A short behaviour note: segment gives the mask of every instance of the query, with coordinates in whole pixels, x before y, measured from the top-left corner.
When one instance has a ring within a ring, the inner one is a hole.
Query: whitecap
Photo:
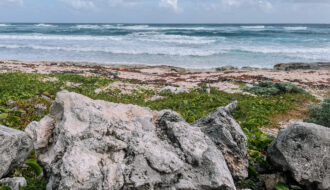
[[[309,27],[304,27],[301,26],[297,27],[284,27],[285,30],[291,30],[289,31],[298,30],[307,30],[308,28]]]
[[[75,41],[94,41],[111,40],[118,41],[123,39],[121,37],[107,36],[99,36],[79,35],[75,36],[71,35],[0,35],[0,39],[19,40],[56,40]]]
[[[76,28],[81,29],[97,29],[101,27],[98,25],[76,25]]]
[[[241,26],[241,28],[246,29],[263,29],[266,27],[263,25],[256,25],[254,26]]]
[[[40,23],[41,24],[36,24],[33,26],[40,27],[55,27],[55,25],[48,24],[44,24]]]

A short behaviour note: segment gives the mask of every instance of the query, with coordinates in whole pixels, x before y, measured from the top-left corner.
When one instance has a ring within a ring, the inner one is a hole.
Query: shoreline
[[[285,82],[294,84],[307,90],[318,99],[322,100],[327,97],[330,92],[330,63],[321,63],[324,67],[314,67],[320,63],[306,64],[308,63],[291,63],[279,65],[277,69],[257,69],[249,68],[249,70],[240,70],[231,66],[226,66],[222,69],[206,70],[191,70],[178,67],[168,66],[164,65],[160,66],[142,65],[111,65],[83,62],[65,62],[37,61],[29,62],[25,61],[7,60],[0,60],[0,73],[13,72],[35,73],[42,74],[76,74],[88,76],[95,75],[128,82],[136,84],[128,88],[132,89],[142,86],[151,86],[152,89],[154,85],[180,87],[190,90],[196,88],[203,84],[230,93],[243,93],[241,86],[250,86],[262,81],[266,81]],[[127,88],[127,83],[122,81],[122,84],[118,84],[112,88]],[[311,70],[306,66],[314,65]],[[298,66],[302,66],[303,69],[298,69]],[[289,67],[289,70],[284,70]]]
[[[128,65],[114,64],[110,65],[86,62],[64,62],[42,61],[32,61],[0,60],[0,72],[15,72],[38,73],[42,74],[63,73],[90,75],[98,75],[113,78],[127,79],[142,83],[168,84],[169,85],[190,87],[189,83],[195,86],[201,83],[214,83],[224,81],[230,81],[243,82],[251,84],[261,81],[270,80],[275,81],[290,82],[299,86],[318,88],[330,88],[330,63],[297,63],[277,64],[273,69],[246,67],[242,69],[231,66],[225,66],[214,69],[187,69],[178,67],[162,65],[158,66],[146,65]]]
[[[168,65],[164,64],[160,65],[154,65],[134,63],[135,64],[113,63],[92,62],[84,61],[48,61],[44,60],[40,61],[20,60],[14,60],[0,59],[0,64],[6,64],[11,63],[15,64],[19,63],[24,64],[46,64],[44,65],[51,64],[55,64],[59,65],[63,64],[71,66],[86,67],[100,66],[102,67],[116,69],[120,68],[131,69],[159,68],[170,68],[178,70],[185,72],[208,72],[231,71],[258,71],[256,70],[265,71],[283,71],[300,70],[298,69],[307,70],[319,70],[330,69],[330,62],[298,62],[278,63],[271,67],[266,67],[244,66],[235,66],[230,64],[217,67],[207,68],[190,68]]]

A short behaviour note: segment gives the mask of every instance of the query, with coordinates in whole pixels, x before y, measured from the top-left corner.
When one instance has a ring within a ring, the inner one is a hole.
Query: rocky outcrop
[[[305,70],[314,69],[312,70],[323,69],[330,69],[330,62],[318,62],[316,63],[283,63],[277,64],[274,66],[274,70],[280,70],[284,71],[299,70],[297,69]]]
[[[296,181],[302,185],[305,185],[307,189],[313,189],[330,190],[330,129],[319,125],[308,123],[298,122],[288,127],[287,129],[281,130],[277,138],[268,149],[268,158],[275,166],[283,171],[288,171]]]
[[[32,142],[32,141],[29,136],[27,136],[24,132],[20,131],[0,125],[0,179],[5,176],[7,175],[20,165],[24,163],[25,160],[32,150],[33,149]]]
[[[248,161],[247,142],[247,138],[237,122],[233,119],[232,114],[237,105],[237,101],[225,107],[220,107],[215,111],[202,118],[192,125],[200,127],[203,132],[215,143],[218,148],[223,154],[230,170],[234,178],[239,179],[243,179],[248,177]]]
[[[229,65],[225,65],[227,66],[224,66],[216,68],[217,73],[218,72],[229,71],[235,71],[239,70],[239,68],[234,66]]]
[[[39,163],[43,166],[48,181],[47,189],[115,189],[197,189],[222,189],[231,190],[235,189],[232,177],[221,152],[209,138],[197,127],[191,125],[184,121],[181,116],[174,112],[167,110],[156,112],[149,109],[131,105],[117,104],[103,101],[93,100],[78,94],[65,91],[58,93],[48,115],[39,122],[33,122],[27,127],[26,131],[33,139]]]
[[[166,87],[159,89],[159,92],[171,91],[169,92],[176,94],[184,93],[188,93],[189,91],[187,88],[183,87],[182,87],[166,86]]]
[[[11,178],[5,178],[0,180],[0,184],[3,185],[7,186],[11,188],[11,190],[20,190],[21,187],[25,187],[27,184],[26,180],[24,179],[26,178],[20,177],[15,177]]]

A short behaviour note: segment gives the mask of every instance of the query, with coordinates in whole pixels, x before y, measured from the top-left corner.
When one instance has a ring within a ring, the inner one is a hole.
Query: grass
[[[225,106],[234,100],[238,100],[238,106],[232,115],[239,123],[248,137],[248,142],[250,162],[257,162],[268,166],[266,159],[266,149],[272,140],[260,131],[259,128],[264,127],[268,127],[274,125],[274,116],[282,115],[291,112],[304,102],[315,101],[313,97],[306,93],[292,93],[292,90],[274,94],[252,96],[239,94],[230,94],[211,87],[210,94],[206,91],[206,84],[187,93],[175,94],[168,92],[160,93],[165,99],[145,102],[145,100],[157,94],[156,90],[148,90],[142,89],[136,91],[131,94],[121,94],[119,89],[108,89],[96,94],[95,90],[100,88],[103,89],[116,80],[94,76],[85,77],[80,75],[70,74],[53,74],[49,75],[37,74],[15,73],[4,73],[0,75],[0,124],[4,124],[10,127],[22,130],[33,120],[39,120],[48,113],[52,101],[55,97],[57,92],[64,89],[82,94],[94,99],[99,99],[118,103],[133,104],[148,107],[155,110],[171,109],[179,113],[185,118],[187,122],[193,122],[221,106]],[[33,156],[27,161],[28,168],[18,168],[15,174],[26,177],[28,185],[25,189],[29,190],[40,189],[45,189],[45,180],[38,177],[40,173]],[[248,187],[253,187],[253,183],[255,183],[257,174],[252,166],[250,166],[250,179],[241,183],[246,183]],[[38,104],[44,105],[47,109],[40,111],[34,107]],[[291,86],[287,89],[296,89]],[[51,78],[57,80],[46,80]],[[69,85],[71,83],[80,85]]]

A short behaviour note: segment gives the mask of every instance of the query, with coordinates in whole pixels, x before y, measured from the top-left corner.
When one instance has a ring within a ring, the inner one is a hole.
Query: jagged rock
[[[0,179],[5,176],[11,172],[17,167],[24,163],[24,162],[27,157],[31,152],[33,148],[32,143],[32,141],[29,136],[24,133],[25,132],[20,131],[0,125]]]
[[[223,189],[230,190],[235,189],[232,177],[221,152],[216,147],[212,141],[197,127],[192,126],[184,121],[181,116],[171,111],[166,110],[159,112],[133,105],[118,104],[96,100],[74,93],[64,91],[58,93],[56,99],[50,109],[50,114],[38,122],[32,122],[25,131],[33,137],[39,163],[43,166],[48,181],[47,189],[91,189],[95,190],[102,189],[144,189],[169,189]]]
[[[295,180],[302,185],[305,185],[307,189],[313,189],[330,190],[330,129],[319,125],[308,123],[298,122],[288,127],[287,129],[281,130],[277,138],[268,149],[268,158],[276,167],[284,171],[290,172]]]
[[[243,179],[248,177],[248,161],[247,142],[247,138],[238,123],[233,119],[232,114],[237,105],[237,101],[224,107],[220,107],[215,111],[202,118],[194,123],[192,125],[200,127],[203,132],[215,143],[224,156],[228,166],[231,172],[233,177],[237,179]]]
[[[216,71],[220,72],[225,71],[234,71],[239,70],[238,67],[233,66],[229,65],[225,65],[227,66],[224,66],[216,68]]]
[[[159,92],[163,92],[168,90],[173,93],[176,94],[189,92],[189,90],[187,88],[183,87],[165,86],[167,87],[165,87],[160,89]]]
[[[318,62],[316,63],[282,63],[274,65],[274,70],[281,70],[288,71],[301,69],[304,70],[312,69],[316,70],[319,69],[330,69],[330,62]]]
[[[0,180],[0,184],[3,185],[10,187],[13,190],[20,190],[21,187],[23,187],[27,186],[27,183],[24,177],[14,177],[12,178],[5,178]]]
[[[272,190],[276,189],[275,186],[276,184],[280,182],[286,184],[287,181],[284,174],[282,173],[275,173],[273,174],[264,174],[260,175],[259,179],[262,184],[262,185],[265,189],[266,190]]]

